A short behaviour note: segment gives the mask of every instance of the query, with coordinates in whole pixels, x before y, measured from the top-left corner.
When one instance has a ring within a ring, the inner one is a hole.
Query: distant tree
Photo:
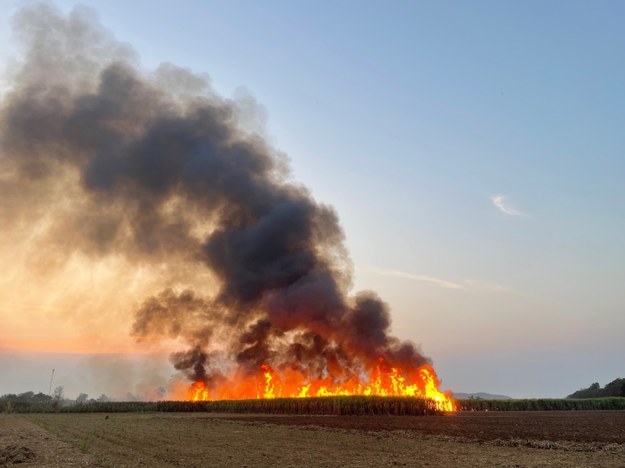
[[[78,404],[82,404],[87,402],[88,400],[88,394],[84,393],[80,393],[78,397],[76,398],[75,402]]]
[[[100,397],[98,397],[97,401],[100,402],[107,402],[111,401],[109,397],[107,395],[103,394],[101,394]]]
[[[62,386],[57,386],[54,390],[53,394],[53,398],[56,403],[57,401],[57,403],[62,401],[64,397],[64,387]]]
[[[601,388],[600,384],[596,382],[590,385],[588,388],[579,390],[566,397],[569,398],[593,398],[612,397],[625,396],[625,378],[618,378],[613,381],[605,385],[605,387]]]
[[[40,392],[33,396],[33,401],[37,403],[49,403],[52,401],[52,397],[41,392]]]
[[[604,391],[605,395],[603,396],[625,396],[625,378],[618,378],[608,384],[604,387]]]
[[[29,392],[25,392],[18,395],[17,398],[19,401],[26,402],[30,402],[32,401],[34,396],[34,392],[30,391]]]

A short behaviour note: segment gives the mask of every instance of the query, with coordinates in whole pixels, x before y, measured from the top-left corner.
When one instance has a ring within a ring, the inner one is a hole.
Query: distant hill
[[[469,399],[473,398],[473,399],[496,400],[507,400],[511,399],[511,397],[504,395],[491,394],[483,392],[474,393],[470,393],[454,392],[454,398],[459,399]]]
[[[607,384],[602,389],[598,383],[594,383],[588,388],[579,390],[566,397],[569,398],[589,398],[612,397],[625,397],[625,378],[618,378]]]

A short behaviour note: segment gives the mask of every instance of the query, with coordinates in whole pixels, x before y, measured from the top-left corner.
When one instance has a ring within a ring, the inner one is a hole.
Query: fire
[[[356,395],[389,397],[396,396],[423,398],[434,401],[437,408],[444,411],[455,411],[455,404],[449,392],[443,392],[438,389],[439,381],[433,368],[429,365],[408,369],[397,366],[390,366],[383,358],[379,358],[377,363],[373,366],[367,380],[353,376],[339,383],[333,376],[308,380],[303,372],[293,369],[287,369],[279,374],[266,364],[261,365],[259,371],[256,375],[241,376],[218,383],[209,388],[203,381],[194,382],[189,390],[188,399],[195,401],[257,399],[322,397],[327,396],[349,396]]]

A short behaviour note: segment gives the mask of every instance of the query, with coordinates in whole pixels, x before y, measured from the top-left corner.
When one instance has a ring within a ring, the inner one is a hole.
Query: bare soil
[[[625,466],[625,447],[623,433],[625,412],[590,412],[586,414],[568,413],[476,413],[434,417],[368,417],[233,415],[198,413],[49,414],[0,415],[0,453],[8,447],[30,454],[20,462],[27,466],[55,466],[152,467],[175,466],[195,467],[206,466],[328,466],[364,467],[393,466],[464,466],[468,467],[511,466]],[[17,459],[0,461],[3,466],[15,464]]]
[[[89,458],[80,453],[76,449],[42,427],[36,425],[17,415],[0,414],[0,466],[23,464],[45,467],[76,466],[84,466]]]
[[[294,426],[311,425],[327,428],[351,429],[361,431],[407,431],[428,435],[457,437],[480,442],[496,440],[524,439],[594,443],[598,445],[617,444],[625,444],[625,411],[541,411],[511,412],[461,412],[439,416],[300,416],[278,415],[230,415],[232,419]]]

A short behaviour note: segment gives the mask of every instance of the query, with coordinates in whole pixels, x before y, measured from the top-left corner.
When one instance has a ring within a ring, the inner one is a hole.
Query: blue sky
[[[625,283],[625,89],[625,3],[614,1],[428,2],[150,1],[118,2],[87,0],[80,3],[94,8],[105,26],[136,49],[146,70],[166,61],[208,74],[216,90],[227,96],[248,92],[265,108],[267,138],[290,157],[294,179],[308,186],[317,199],[333,205],[341,218],[355,270],[355,289],[374,289],[392,306],[395,334],[421,343],[443,380],[443,387],[459,391],[486,391],[514,396],[563,396],[595,381],[605,383],[624,375]],[[0,58],[4,62],[17,45],[8,43],[8,17],[22,2],[6,0],[0,16]],[[59,0],[55,3],[66,12],[77,2]]]

